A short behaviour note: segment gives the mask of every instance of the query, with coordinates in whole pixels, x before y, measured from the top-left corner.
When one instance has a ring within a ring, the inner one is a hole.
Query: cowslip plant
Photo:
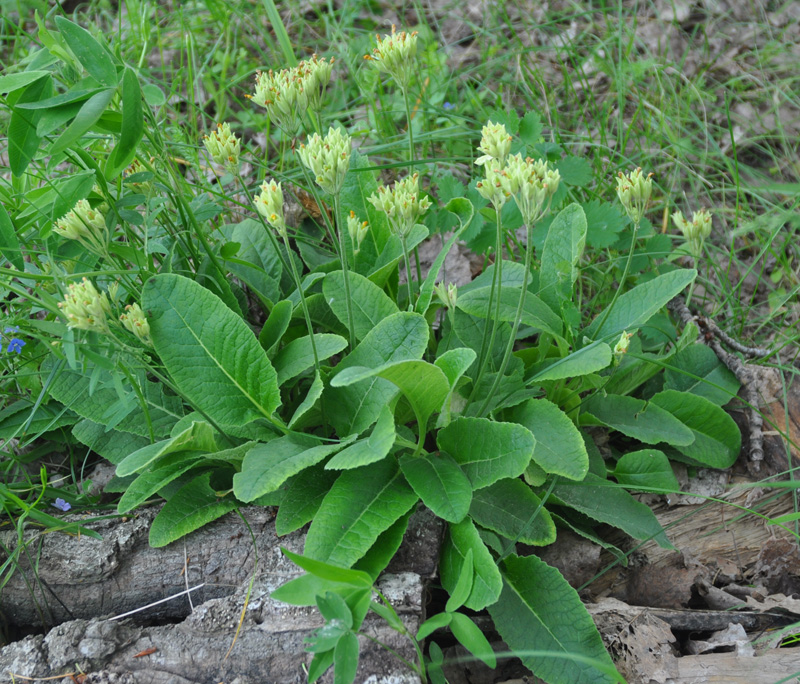
[[[618,198],[631,225],[626,265],[613,296],[596,299],[596,284],[582,267],[598,237],[576,160],[542,139],[538,114],[492,116],[477,147],[478,171],[470,189],[450,178],[447,202],[433,194],[429,166],[418,161],[390,187],[380,184],[371,160],[351,145],[357,134],[345,117],[323,137],[316,131],[333,62],[315,57],[293,68],[259,74],[253,101],[291,144],[280,165],[265,168],[259,184],[238,175],[249,144],[223,125],[204,142],[209,156],[235,174],[250,204],[236,202],[211,184],[194,186],[178,170],[156,108],[145,101],[138,73],[81,27],[59,18],[54,31],[41,26],[45,68],[0,76],[15,135],[10,157],[14,182],[0,215],[4,315],[33,331],[21,356],[39,383],[15,377],[12,402],[0,413],[0,439],[63,435],[115,464],[119,514],[156,499],[166,500],[150,530],[150,544],[161,547],[244,504],[278,506],[276,529],[281,536],[309,525],[303,555],[291,558],[314,577],[277,590],[275,597],[319,606],[327,625],[310,640],[312,680],[334,664],[338,682],[355,678],[360,624],[370,608],[415,642],[418,675],[441,682],[441,652],[423,653],[420,641],[446,626],[473,654],[491,665],[495,657],[463,609],[489,611],[501,636],[535,674],[550,683],[620,681],[587,612],[561,574],[529,551],[553,542],[561,528],[603,544],[624,563],[626,553],[601,539],[594,527],[611,524],[636,539],[670,545],[654,514],[629,492],[677,490],[669,459],[721,469],[732,464],[741,446],[737,427],[722,408],[738,385],[688,328],[679,338],[662,309],[694,281],[696,272],[656,258],[647,272],[634,266],[638,242],[655,240],[645,218],[655,182],[638,170],[621,178]],[[441,583],[450,596],[445,609],[411,635],[374,584],[397,550],[413,510],[424,505],[448,525],[440,562]],[[484,224],[494,224],[493,261],[477,278],[456,288],[440,281],[446,256],[458,239],[481,240]],[[417,36],[395,32],[377,47],[371,60],[391,75],[408,98]],[[412,273],[409,254],[439,225],[454,227],[425,277]],[[320,220],[291,221],[286,205],[299,186],[314,197]],[[611,432],[612,455],[605,461],[586,431],[597,425]],[[58,160],[65,171],[42,182]],[[409,161],[415,160],[409,124]],[[513,248],[520,227],[526,240]]]

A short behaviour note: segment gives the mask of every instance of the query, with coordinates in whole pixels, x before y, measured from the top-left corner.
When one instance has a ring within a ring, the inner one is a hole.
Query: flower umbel
[[[644,176],[640,167],[628,174],[619,173],[617,179],[617,195],[627,214],[632,221],[638,225],[643,217],[652,191],[652,173]]]
[[[226,170],[234,173],[238,170],[241,147],[240,146],[240,140],[236,135],[232,133],[228,123],[217,124],[217,130],[212,132],[209,136],[204,136],[204,144],[210,156],[214,162],[225,166]]]
[[[408,235],[418,219],[430,208],[432,202],[426,197],[420,197],[418,180],[419,175],[415,173],[395,183],[391,191],[384,186],[380,186],[377,192],[367,199],[371,204],[387,215],[391,229],[402,239]]]
[[[298,150],[298,154],[304,165],[314,173],[316,183],[326,192],[332,195],[337,194],[341,188],[349,168],[351,149],[351,139],[349,135],[343,134],[339,129],[329,128],[327,135],[323,138],[315,133],[307,139],[307,144],[301,144]]]
[[[673,222],[679,228],[689,244],[690,250],[693,256],[697,257],[702,254],[702,248],[705,240],[710,236],[712,224],[712,216],[707,210],[703,209],[693,213],[691,222],[687,221],[679,210],[672,215]]]
[[[72,283],[68,286],[68,290],[64,297],[64,301],[57,305],[68,320],[68,327],[72,329],[81,329],[99,332],[108,332],[107,317],[111,312],[109,301],[105,293],[98,292],[93,283],[84,277],[80,283]]]
[[[558,170],[550,168],[549,163],[543,160],[534,160],[529,157],[523,160],[520,154],[509,156],[502,178],[503,186],[507,193],[513,195],[526,225],[532,225],[544,215],[549,208],[549,204],[560,183],[560,174]]]
[[[283,206],[284,201],[281,184],[271,179],[263,182],[261,186],[261,192],[254,200],[257,210],[276,231],[282,238],[286,233],[286,229]]]
[[[88,250],[100,255],[105,254],[108,240],[108,232],[106,228],[104,215],[96,209],[92,208],[86,198],[78,201],[71,211],[56,221],[53,230],[59,235],[68,239],[76,240],[85,246]]]
[[[368,231],[368,222],[366,221],[360,222],[353,211],[351,210],[347,221],[348,233],[352,242],[355,255],[360,251],[360,247]]]
[[[372,62],[381,71],[388,73],[397,83],[402,90],[406,90],[409,84],[415,69],[414,59],[417,51],[417,31],[409,33],[404,31],[397,33],[395,24],[393,25],[391,35],[386,34],[382,40],[377,34],[377,45],[373,50],[371,55],[365,55],[364,59]]]
[[[506,171],[490,159],[493,163],[485,165],[485,178],[476,184],[476,188],[479,194],[492,203],[496,211],[500,211],[510,195],[507,185],[504,181],[506,177]]]
[[[481,142],[478,148],[484,154],[474,162],[478,165],[483,165],[494,160],[501,166],[503,166],[510,151],[512,136],[508,134],[507,130],[503,124],[496,124],[490,121],[482,128],[482,137]]]
[[[137,302],[125,307],[126,312],[120,316],[120,320],[125,328],[132,333],[142,342],[148,346],[152,346],[152,340],[150,336],[150,327],[142,309]]]

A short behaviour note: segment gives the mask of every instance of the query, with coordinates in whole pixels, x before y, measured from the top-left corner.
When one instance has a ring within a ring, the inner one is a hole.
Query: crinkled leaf
[[[468,553],[471,549],[474,572],[471,594],[463,605],[473,610],[480,610],[496,602],[502,589],[502,579],[493,557],[481,539],[472,521],[468,517],[461,522],[449,525],[448,532],[442,548],[440,560],[440,573],[443,587],[452,595],[461,577],[462,568]]]
[[[387,296],[383,290],[366,278],[356,273],[349,273],[350,297],[348,301],[344,283],[344,275],[342,271],[335,271],[326,275],[323,284],[323,293],[331,309],[344,326],[349,326],[347,302],[349,302],[353,318],[354,332],[357,339],[361,340],[384,319],[398,312],[397,304]]]
[[[324,467],[329,470],[348,470],[379,461],[386,457],[394,444],[396,437],[394,416],[389,407],[385,405],[369,437],[365,439],[360,439],[332,457]]]
[[[654,402],[648,402],[628,396],[609,394],[604,396],[596,395],[584,403],[584,411],[597,419],[600,423],[647,444],[665,442],[674,446],[687,446],[695,440],[692,431],[680,420]]]
[[[408,482],[425,505],[439,517],[449,522],[456,523],[464,519],[469,510],[472,497],[472,485],[462,469],[454,459],[446,453],[434,452],[418,457],[409,454],[400,459],[400,466]]]
[[[274,358],[272,362],[277,374],[277,382],[280,387],[288,381],[314,366],[314,357],[312,343],[310,336],[305,336],[292,341],[282,348]],[[320,333],[315,333],[314,338],[318,360],[322,361],[343,350],[347,345],[347,340],[339,335]]]

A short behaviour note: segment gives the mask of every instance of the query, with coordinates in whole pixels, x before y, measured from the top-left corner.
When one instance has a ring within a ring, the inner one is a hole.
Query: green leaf
[[[302,471],[291,479],[285,492],[275,520],[276,533],[281,537],[300,528],[313,518],[327,493],[337,478],[339,473],[326,470],[319,464]]]
[[[617,527],[636,539],[653,539],[663,548],[673,548],[665,536],[663,528],[649,507],[638,501],[621,487],[589,472],[583,483],[561,482],[554,487],[551,497],[554,503],[570,507],[594,520]]]
[[[312,575],[326,581],[341,583],[354,587],[371,589],[373,583],[369,574],[363,571],[344,568],[317,560],[304,555],[293,553],[282,547],[281,549],[284,555],[301,568]]]
[[[55,16],[55,22],[56,26],[67,45],[75,57],[91,76],[100,83],[107,86],[116,86],[118,82],[116,68],[109,54],[87,30],[60,16]]]
[[[416,503],[418,498],[406,482],[394,459],[385,459],[367,466],[342,473],[324,500],[306,536],[305,555],[333,564],[349,567],[365,554],[381,534]]]
[[[289,326],[291,320],[294,307],[289,300],[281,300],[274,305],[266,322],[265,322],[259,335],[259,342],[264,350],[269,355],[276,348]]]
[[[349,275],[350,285],[350,304],[353,316],[354,332],[359,341],[364,339],[369,332],[377,326],[380,322],[398,311],[397,305],[384,293],[382,289],[366,278],[352,271]],[[331,309],[343,325],[348,326],[347,301],[344,284],[344,275],[342,271],[335,271],[326,275],[323,284],[323,293]]]
[[[624,454],[618,461],[615,468],[610,474],[621,484],[636,489],[658,488],[678,492],[680,487],[671,467],[668,459],[663,452],[653,449],[645,449]]]
[[[328,443],[322,444],[312,437],[295,434],[290,434],[267,443],[258,445],[248,453],[243,462],[241,472],[234,475],[233,484],[235,496],[245,502],[251,502],[263,495],[278,489],[290,477],[318,463],[332,453],[342,448],[347,442]]]
[[[331,386],[336,387],[348,386],[375,376],[383,378],[391,382],[400,389],[410,404],[418,420],[418,429],[420,433],[425,433],[428,420],[433,412],[440,409],[450,390],[449,382],[443,371],[437,366],[422,360],[402,360],[388,363],[376,368],[352,367],[343,370],[332,379]]]
[[[657,404],[627,396],[609,394],[604,396],[596,395],[584,403],[584,411],[597,419],[600,423],[647,444],[663,442],[676,446],[687,446],[695,440],[692,431],[678,419]]]
[[[340,202],[342,210],[342,218],[348,216],[351,210],[361,220],[367,220],[369,229],[367,244],[372,245],[372,255],[364,254],[373,258],[382,251],[392,234],[385,213],[380,211],[367,201],[370,196],[377,191],[378,187],[369,158],[355,150],[351,153],[349,170],[344,182],[340,195]],[[366,246],[362,245],[362,251]]]
[[[148,317],[154,346],[175,383],[188,399],[221,425],[240,426],[262,416],[269,419],[280,404],[280,393],[277,382],[277,374],[247,324],[210,291],[190,279],[175,274],[161,274],[147,280],[143,289],[143,307]]]
[[[524,482],[516,478],[501,480],[474,493],[469,511],[471,517],[476,523],[509,539],[519,541],[529,545],[542,546],[555,542],[556,536],[555,524],[539,498]]]
[[[482,418],[466,418],[462,417],[455,420],[437,434],[437,443],[440,449],[450,454],[461,467],[471,482],[474,489],[485,487],[503,478],[519,476],[525,469],[537,443],[532,433],[523,426],[512,423],[501,423]]]
[[[462,606],[469,597],[472,590],[474,576],[473,555],[472,549],[468,549],[465,556],[460,571],[461,573],[454,589],[446,604],[445,609],[448,613],[452,613]],[[449,614],[446,624],[450,623]],[[421,638],[418,633],[417,639]]]
[[[549,566],[534,555],[522,558],[511,556],[503,562],[503,588],[498,602],[488,608],[500,635],[513,651],[517,653],[525,665],[550,684],[574,684],[578,682],[590,682],[597,684],[618,681],[579,660],[573,660],[570,655],[593,659],[610,671],[616,671],[595,625],[576,592],[556,569]],[[549,652],[553,655],[525,655],[532,649]]]
[[[75,438],[114,465],[118,465],[125,457],[150,444],[149,438],[127,433],[123,433],[116,430],[108,430],[103,426],[88,419],[84,419],[72,427],[72,433]]]
[[[381,321],[347,357],[341,361],[334,370],[337,374],[347,368],[358,366],[375,368],[394,361],[421,358],[428,345],[429,328],[426,320],[417,313],[399,312]],[[327,387],[323,396],[328,412],[328,418],[339,435],[359,434],[377,420],[382,409],[396,396],[398,391],[395,385],[381,377],[371,377],[349,387]]]
[[[697,272],[692,269],[679,269],[656,277],[622,294],[615,302],[612,310],[607,314],[608,308],[600,313],[583,333],[592,340],[617,337],[624,331],[630,331],[643,325],[656,313],[695,279]]]
[[[585,158],[573,156],[566,156],[554,164],[561,175],[561,180],[568,185],[582,187],[587,186],[591,181],[593,177],[592,168]]]
[[[35,407],[27,400],[19,400],[0,410],[0,439],[4,440],[25,435],[35,435],[42,432],[56,429],[74,424],[78,419],[77,415],[55,402],[39,405]],[[27,425],[24,433],[21,429]]]
[[[449,522],[456,523],[464,519],[468,512],[472,498],[472,486],[464,472],[452,457],[446,453],[435,452],[418,457],[407,454],[400,461],[400,467],[408,482],[425,505],[438,516]]]
[[[48,75],[29,84],[16,100],[17,107],[12,111],[7,134],[9,162],[9,167],[15,177],[22,176],[38,149],[41,138],[37,133],[37,126],[41,116],[41,112],[30,112],[20,109],[19,105],[44,99],[50,96],[53,91],[52,77]]]
[[[118,477],[122,477],[139,472],[159,459],[173,453],[189,450],[193,451],[212,452],[218,449],[211,426],[205,422],[193,421],[190,426],[169,439],[145,446],[129,455],[118,464],[116,473]]]
[[[609,247],[615,243],[625,225],[625,219],[618,205],[607,202],[601,202],[596,199],[582,204],[587,219],[587,243],[590,248],[604,249]]]
[[[474,207],[467,199],[459,197],[450,200],[446,206],[446,210],[456,215],[460,223],[459,229],[455,231],[443,246],[430,268],[427,275],[420,288],[420,292],[415,307],[416,312],[425,315],[431,303],[435,284],[447,256],[455,242],[459,239],[471,220],[474,213]]]
[[[114,95],[116,89],[110,88],[99,92],[91,97],[83,104],[70,125],[65,129],[48,150],[48,154],[55,155],[64,150],[77,141],[94,126],[106,110]]]
[[[554,313],[552,309],[539,298],[529,292],[526,295],[521,318],[521,322],[543,332],[549,333],[557,337],[561,336],[563,326],[560,317]],[[456,304],[457,308],[471,315],[481,318],[487,318],[487,309],[489,302],[490,286],[470,290],[464,293],[459,293]],[[498,321],[512,322],[516,315],[520,294],[520,288],[504,286],[500,291],[500,305]],[[493,303],[491,313],[492,318],[495,310]]]
[[[402,542],[408,527],[410,518],[413,512],[413,507],[406,514],[402,516],[386,530],[380,534],[375,542],[365,555],[354,564],[353,568],[368,573],[374,582],[383,570],[385,570],[396,554]]]
[[[425,621],[419,628],[416,637],[417,641],[421,641],[429,636],[435,631],[449,625],[452,618],[452,612],[443,612],[435,615]],[[470,583],[472,578],[472,560],[471,549],[467,552],[469,559],[468,564],[470,570],[469,575]],[[464,563],[466,567],[467,562]]]
[[[324,385],[319,373],[315,373],[315,377],[305,397],[295,410],[288,424],[289,429],[293,429],[303,416],[310,411],[322,395],[324,389]]]
[[[359,658],[359,645],[357,636],[353,632],[349,632],[340,638],[335,647],[334,654],[334,684],[351,684],[355,681]]]
[[[203,460],[203,453],[195,451],[180,451],[161,458],[156,468],[139,475],[129,486],[118,503],[117,509],[120,514],[125,513],[135,508],[175,479],[195,466]]]
[[[333,663],[334,657],[334,650],[324,652],[315,654],[308,668],[308,683],[313,684],[330,668]]]
[[[0,76],[0,93],[8,94],[20,89],[39,79],[49,75],[48,71],[26,71],[18,73],[4,76]]]
[[[485,636],[475,623],[468,617],[460,613],[453,613],[449,626],[453,634],[456,638],[469,652],[475,656],[490,668],[496,668],[496,657],[492,648]]]
[[[666,411],[684,424],[692,432],[694,439],[690,444],[675,445],[677,449],[685,456],[709,467],[722,469],[731,466],[738,457],[741,447],[741,433],[735,421],[720,407],[703,397],[674,390],[666,390],[653,396],[650,403],[655,405]]]
[[[316,596],[316,605],[326,622],[337,621],[345,628],[349,630],[353,627],[353,617],[351,612],[344,599],[339,595],[333,592],[326,592],[325,596]]]
[[[523,116],[519,126],[519,135],[522,141],[531,148],[538,143],[542,133],[543,127],[539,114],[534,111],[529,111]]]
[[[120,140],[111,153],[106,163],[105,176],[107,180],[113,179],[132,162],[136,154],[137,147],[142,137],[144,129],[142,102],[142,94],[137,76],[131,68],[126,67],[123,74],[122,85],[122,124]]]
[[[472,552],[474,572],[471,595],[463,604],[468,608],[478,611],[496,602],[502,589],[502,578],[491,554],[480,537],[472,521],[467,517],[462,522],[449,525],[448,532],[441,551],[440,570],[442,584],[449,594],[453,594],[461,576],[463,566],[470,551]]]
[[[211,472],[206,472],[185,485],[169,499],[153,521],[149,534],[149,544],[156,548],[163,547],[235,509],[237,505],[233,499],[220,499],[210,485]]]
[[[720,406],[727,404],[738,392],[740,385],[734,374],[721,363],[715,353],[704,344],[693,344],[678,352],[670,361],[670,365],[665,369],[664,382],[664,389],[691,393],[705,398]]]
[[[445,427],[451,420],[451,410],[452,398],[459,380],[474,362],[477,357],[476,351],[466,347],[460,347],[444,352],[433,364],[442,369],[450,385],[450,389],[446,397],[436,424],[437,427]]]
[[[612,356],[612,351],[609,345],[601,341],[596,341],[560,359],[553,361],[549,360],[536,369],[536,373],[527,381],[529,385],[549,380],[557,380],[576,377],[597,372],[606,368],[611,364]]]
[[[280,387],[289,380],[299,375],[308,369],[314,366],[314,358],[311,338],[306,336],[292,341],[280,350],[273,360],[273,365],[277,373],[277,382]],[[319,361],[324,360],[343,350],[347,345],[347,340],[339,335],[318,333],[313,336]]]
[[[572,300],[573,289],[579,273],[578,266],[585,247],[587,229],[586,218],[580,205],[572,203],[558,214],[550,225],[543,249],[539,274],[539,296],[553,311],[559,311],[564,303]]]
[[[263,299],[274,303],[281,298],[280,284],[283,268],[280,256],[269,239],[265,239],[264,227],[255,219],[246,219],[237,224],[225,226],[220,230],[227,240],[239,243],[240,247],[236,258],[226,259],[226,264],[230,271],[244,282]]]
[[[325,470],[349,470],[382,460],[386,457],[394,444],[396,436],[394,417],[390,408],[385,405],[369,437],[355,442],[331,458],[325,465]]]
[[[582,480],[588,471],[589,459],[583,438],[569,417],[556,405],[545,399],[531,399],[511,410],[510,418],[529,429],[535,438],[535,447],[533,451],[532,460],[546,472],[556,474],[574,480]]]
[[[24,271],[24,262],[19,243],[12,220],[6,210],[4,205],[0,204],[0,252],[18,271]]]

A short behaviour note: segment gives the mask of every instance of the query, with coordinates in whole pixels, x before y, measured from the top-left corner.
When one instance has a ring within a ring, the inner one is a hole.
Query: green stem
[[[413,172],[413,165],[415,161],[415,149],[413,135],[412,119],[407,87],[401,88],[403,95],[407,119],[407,128],[409,147],[409,158],[408,160]],[[422,280],[421,266],[418,247],[414,247],[414,257],[418,283],[421,287]],[[411,281],[411,272],[408,270],[409,282]]]
[[[515,316],[512,327],[511,335],[505,350],[501,364],[496,377],[491,388],[484,401],[479,412],[479,418],[483,416],[502,379],[511,355],[520,323],[526,296],[531,267],[533,249],[532,244],[532,234],[533,224],[529,222],[526,228],[525,263],[522,287]]]
[[[502,255],[503,251],[501,223],[501,212],[496,210],[496,237],[495,264],[487,309],[486,322],[484,329],[479,358],[480,362],[478,374],[467,402],[467,407],[471,404],[485,372],[495,341],[500,309],[500,293],[497,293],[497,300],[495,304],[495,314],[491,329],[491,334],[489,338],[489,321],[492,305],[498,285],[502,286]],[[489,343],[487,352],[487,341],[491,339]]]
[[[413,300],[411,280],[412,280],[412,274],[410,266],[410,262],[406,245],[407,245],[405,236],[401,237],[402,249],[406,268],[407,276],[408,304],[408,309],[411,310],[413,306]]]
[[[596,329],[598,331],[602,330],[604,324],[611,312],[624,286],[631,264],[636,242],[639,225],[640,224],[636,223],[634,225],[632,241],[621,280],[615,291],[611,302],[604,312],[599,324]]]
[[[337,228],[337,234],[339,245],[343,274],[348,322],[350,350],[354,349],[356,344],[350,287],[347,247],[344,241],[341,227],[340,204],[340,194],[338,191],[334,197],[334,215]]]
[[[312,323],[304,294],[302,289],[302,285],[296,265],[291,255],[292,254],[287,232],[283,231],[282,236],[286,250],[289,255],[289,259],[292,275],[298,290],[300,300],[307,326],[313,354],[315,370],[321,375],[320,365],[314,335]]]

